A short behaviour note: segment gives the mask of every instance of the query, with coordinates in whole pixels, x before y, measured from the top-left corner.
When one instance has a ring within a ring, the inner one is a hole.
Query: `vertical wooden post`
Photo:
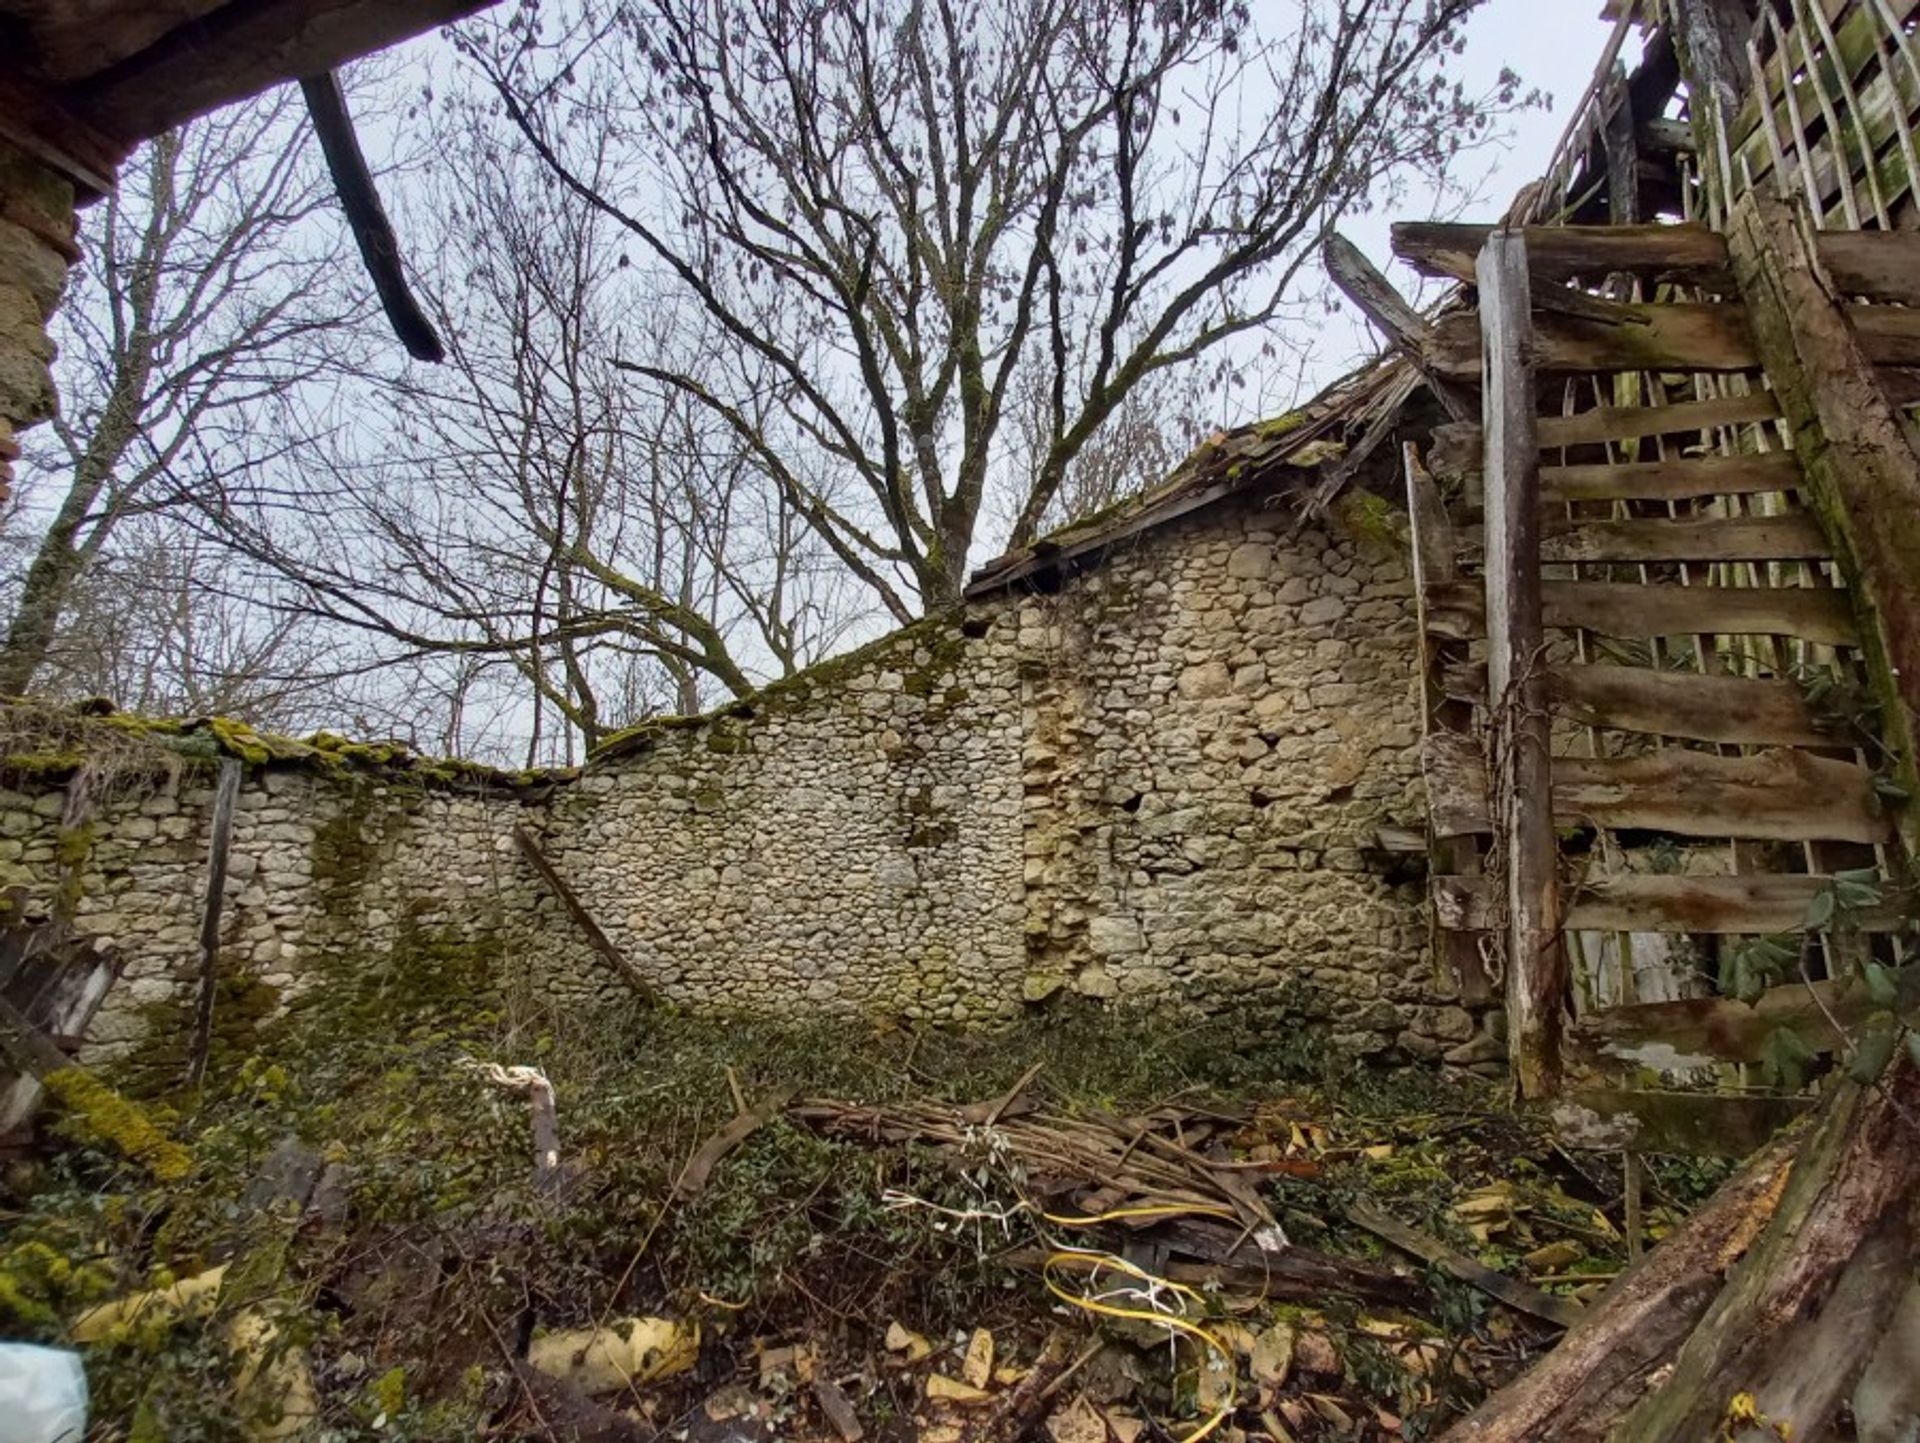
[[[1486,611],[1488,631],[1489,779],[1495,872],[1503,875],[1506,918],[1506,990],[1511,1064],[1521,1097],[1550,1096],[1559,1085],[1561,1024],[1567,991],[1551,798],[1550,734],[1544,683],[1540,556],[1539,452],[1529,269],[1523,233],[1498,230],[1488,238],[1476,265],[1483,347]]]
[[[221,760],[212,818],[207,883],[199,941],[200,976],[187,1078],[188,1087],[198,1087],[204,1078],[209,1056],[217,985],[219,934],[229,856],[233,818],[244,765],[231,756]]]
[[[1449,697],[1441,679],[1447,663],[1467,661],[1466,644],[1441,642],[1430,627],[1428,599],[1441,587],[1450,587],[1460,581],[1454,536],[1437,486],[1411,441],[1403,449],[1412,550],[1412,567],[1420,633],[1423,738],[1439,731],[1468,735],[1472,729],[1472,704]],[[1430,907],[1432,946],[1459,987],[1462,1002],[1479,1007],[1492,1001],[1492,987],[1480,949],[1480,934],[1444,926],[1438,906]],[[1430,836],[1429,849],[1430,879],[1436,888],[1483,871],[1474,838]]]

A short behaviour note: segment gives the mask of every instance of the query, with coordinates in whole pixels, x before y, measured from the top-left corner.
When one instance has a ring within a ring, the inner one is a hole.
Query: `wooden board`
[[[1758,363],[1743,307],[1730,303],[1639,304],[1613,304],[1614,321],[1543,311],[1535,316],[1535,353],[1539,370],[1550,372],[1666,370],[1724,372],[1753,370]],[[1477,378],[1481,367],[1479,321],[1473,312],[1458,312],[1437,318],[1430,332],[1428,362],[1439,373],[1462,381]]]
[[[1699,224],[1644,224],[1609,226],[1526,227],[1524,231],[1532,281],[1565,282],[1579,277],[1598,279],[1619,272],[1672,279],[1710,286],[1730,286],[1731,276],[1724,237]],[[1473,283],[1475,261],[1493,228],[1488,225],[1405,221],[1391,226],[1391,245],[1395,254],[1425,275]]]
[[[1550,581],[1543,584],[1543,607],[1548,626],[1584,629],[1627,640],[1704,634],[1795,636],[1829,645],[1857,645],[1856,623],[1847,593],[1838,589],[1654,585],[1637,583]],[[1453,597],[1452,624],[1465,626],[1470,620],[1461,598]]]
[[[1565,824],[1656,830],[1679,836],[1745,838],[1788,841],[1839,840],[1873,843],[1893,840],[1891,826],[1878,805],[1868,771],[1854,763],[1818,757],[1797,749],[1775,748],[1737,758],[1673,747],[1661,752],[1631,758],[1556,758],[1552,772],[1555,819]]]
[[[1721,1062],[1752,1064],[1765,1057],[1773,1033],[1788,1029],[1812,1052],[1832,1051],[1843,1042],[1833,1023],[1852,1031],[1875,1009],[1864,987],[1828,981],[1796,982],[1768,989],[1752,1004],[1725,998],[1684,999],[1599,1009],[1578,1019],[1572,1034],[1583,1061],[1597,1070],[1625,1066],[1674,1071]]]
[[[1912,306],[1920,304],[1920,232],[1898,231],[1827,231],[1817,235],[1817,250],[1821,262],[1838,293],[1871,301]]]
[[[1651,562],[1825,559],[1833,553],[1818,523],[1808,514],[1782,516],[1729,518],[1715,517],[1560,523],[1551,526],[1541,548],[1542,560],[1550,562]]]
[[[1780,874],[1709,877],[1669,875],[1625,876],[1587,883],[1578,889],[1568,927],[1599,931],[1765,935],[1804,931],[1808,907],[1830,883],[1827,877]],[[1884,906],[1849,919],[1860,930],[1878,932],[1897,931],[1905,920],[1897,907]]]
[[[1775,935],[1803,931],[1809,905],[1830,883],[1826,877],[1800,875],[1690,876],[1671,874],[1636,874],[1591,881],[1569,888],[1566,927],[1571,931],[1667,934]],[[1442,926],[1459,931],[1487,930],[1494,916],[1482,877],[1444,873],[1430,878],[1430,896]],[[1898,906],[1886,905],[1854,915],[1849,924],[1866,933],[1898,931],[1907,921]]]
[[[1870,843],[1891,841],[1891,824],[1880,812],[1868,772],[1858,765],[1777,747],[1746,756],[1726,756],[1672,747],[1661,752],[1626,758],[1554,758],[1552,791],[1553,817],[1557,825],[1649,830],[1676,836],[1791,841],[1837,840]],[[1423,744],[1422,763],[1428,790],[1431,822],[1437,835],[1466,835],[1490,830],[1484,761],[1475,745],[1464,738],[1432,736]]]
[[[1771,420],[1779,415],[1778,401],[1771,391],[1757,389],[1749,394],[1659,406],[1609,406],[1539,419],[1536,430],[1543,450],[1661,436],[1696,436],[1714,428]],[[1469,469],[1478,473],[1483,443],[1477,424],[1449,423],[1436,427],[1429,461],[1437,471],[1453,473]]]
[[[1802,481],[1798,459],[1789,450],[1764,453],[1617,464],[1584,464],[1545,467],[1541,473],[1543,499],[1549,502],[1628,500],[1681,500],[1719,495],[1747,495],[1794,490]]]
[[[1590,726],[1693,740],[1733,744],[1822,746],[1847,745],[1819,727],[1799,686],[1792,681],[1720,676],[1620,665],[1568,665],[1550,669],[1547,692],[1556,715]]]
[[[1812,1109],[1815,1098],[1594,1089],[1574,1093],[1552,1110],[1560,1141],[1573,1148],[1694,1156],[1746,1157],[1785,1125]]]

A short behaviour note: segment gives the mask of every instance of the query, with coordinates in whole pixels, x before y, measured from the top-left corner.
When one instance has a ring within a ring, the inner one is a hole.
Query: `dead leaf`
[[[1578,1244],[1564,1240],[1543,1245],[1523,1255],[1523,1261],[1531,1268],[1537,1271],[1554,1271],[1569,1267],[1583,1259],[1584,1251]]]
[[[935,1373],[929,1375],[926,1381],[926,1395],[929,1399],[968,1405],[979,1404],[990,1400],[992,1395],[984,1390],[966,1382]]]
[[[1082,1395],[1065,1407],[1058,1410],[1046,1420],[1045,1428],[1053,1443],[1106,1443],[1107,1433],[1106,1423],[1097,1409]]]
[[[1340,1432],[1349,1433],[1354,1429],[1355,1421],[1335,1399],[1321,1394],[1308,1394],[1307,1396],[1314,1408],[1326,1422]]]
[[[1293,1363],[1295,1347],[1294,1332],[1288,1324],[1280,1321],[1259,1335],[1250,1354],[1249,1371],[1256,1382],[1268,1387],[1277,1388],[1285,1383]]]
[[[700,1327],[660,1317],[640,1317],[616,1321],[605,1328],[564,1330],[535,1337],[528,1347],[527,1362],[535,1370],[595,1395],[660,1380],[691,1369],[699,1357]]]
[[[1217,1348],[1194,1341],[1199,1357],[1196,1373],[1196,1402],[1202,1412],[1210,1414],[1232,1406],[1235,1400],[1236,1371],[1231,1357],[1223,1357]]]
[[[984,1388],[992,1377],[994,1356],[994,1341],[992,1333],[988,1329],[980,1328],[974,1331],[969,1340],[962,1366],[962,1374],[966,1382],[975,1388]]]
[[[1322,1375],[1332,1375],[1341,1372],[1338,1352],[1326,1334],[1316,1331],[1307,1331],[1299,1334],[1295,1340],[1293,1356],[1294,1361],[1304,1372]]]
[[[1273,1443],[1296,1443],[1295,1436],[1274,1412],[1268,1411],[1261,1415],[1262,1424]]]
[[[1145,1420],[1130,1414],[1109,1409],[1103,1411],[1107,1426],[1118,1443],[1135,1443],[1145,1430],[1146,1426]]]
[[[859,1443],[865,1436],[864,1429],[858,1420],[851,1401],[843,1390],[827,1378],[815,1378],[812,1385],[814,1393],[824,1415],[845,1443]]]
[[[885,1345],[889,1351],[905,1353],[907,1362],[915,1363],[931,1355],[934,1346],[922,1335],[907,1329],[896,1320],[889,1324],[885,1339]]]

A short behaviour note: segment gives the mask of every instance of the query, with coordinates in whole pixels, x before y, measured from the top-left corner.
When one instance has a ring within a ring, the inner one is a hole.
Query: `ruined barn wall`
[[[366,775],[252,767],[238,796],[221,931],[222,992],[216,1020],[224,1041],[244,1048],[243,1032],[280,1015],[320,989],[350,988],[358,1006],[397,1010],[429,1001],[484,1007],[524,967],[533,928],[557,919],[513,850],[508,830],[525,809],[515,798],[432,790]],[[212,764],[188,761],[157,774],[107,779],[87,822],[62,826],[65,785],[0,792],[0,887],[9,888],[8,925],[34,926],[62,916],[77,942],[118,959],[122,975],[89,1033],[89,1060],[132,1058],[162,1081],[183,1062],[188,1020],[198,985],[198,936],[205,893],[214,783]]]
[[[920,623],[706,718],[649,723],[570,781],[421,785],[451,767],[343,763],[348,752],[293,746],[310,764],[249,763],[236,824],[222,943],[235,999],[220,1014],[243,1025],[328,989],[351,988],[365,1007],[490,1002],[508,985],[562,1006],[594,1006],[623,986],[533,874],[511,835],[524,822],[618,947],[672,1000],[687,1005],[979,1025],[1080,999],[1218,1014],[1277,1001],[1325,1024],[1343,1051],[1473,1062],[1493,1052],[1429,957],[1420,882],[1390,879],[1372,843],[1379,828],[1421,825],[1411,588],[1398,544],[1352,523],[1289,536],[1282,520],[1256,505],[1223,505],[1146,534],[1051,588],[1001,594]],[[0,884],[26,887],[25,914],[44,917],[68,894],[79,939],[121,957],[125,975],[93,1033],[96,1055],[136,1055],[174,1066],[194,988],[212,787],[212,766],[197,760],[143,792],[110,796],[87,831],[77,877],[62,877],[61,782],[0,795]]]
[[[1468,1041],[1474,1028],[1429,959],[1419,884],[1390,882],[1366,852],[1381,825],[1421,825],[1411,587],[1398,544],[1330,529],[1287,539],[1283,521],[1255,506],[1224,506],[1146,535],[1051,593],[998,596],[912,629],[708,722],[655,727],[553,801],[546,844],[615,940],[675,998],[777,1011],[807,1008],[957,1022],[1001,1019],[1067,995],[1218,1011],[1285,996],[1329,1023],[1346,1050],[1437,1056]]]

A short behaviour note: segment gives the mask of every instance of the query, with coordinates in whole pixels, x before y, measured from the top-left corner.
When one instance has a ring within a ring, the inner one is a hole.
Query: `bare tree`
[[[356,306],[328,281],[338,261],[338,229],[312,223],[329,194],[303,143],[297,95],[283,91],[160,137],[137,153],[120,186],[87,215],[77,290],[62,310],[58,369],[64,410],[28,452],[21,527],[39,528],[29,558],[12,579],[14,610],[0,653],[0,694],[21,694],[41,685],[84,577],[106,557],[120,527],[173,503],[184,486],[207,485],[266,459],[266,448],[291,441],[266,442],[262,417],[309,377],[340,360]]]
[[[471,108],[456,105],[447,122],[431,228],[454,242],[424,261],[421,292],[447,347],[446,365],[347,389],[329,447],[308,449],[297,465],[260,468],[203,494],[213,529],[260,567],[258,586],[304,614],[375,639],[391,659],[445,658],[458,682],[449,707],[490,709],[503,691],[519,695],[526,758],[568,760],[612,731],[658,711],[697,711],[712,692],[737,696],[816,657],[841,634],[840,572],[735,434],[682,392],[624,372],[613,359],[630,346],[694,351],[708,343],[655,300],[656,286],[623,254],[617,227],[552,184],[512,134],[501,140]]]
[[[898,619],[958,595],[990,487],[1010,489],[1013,543],[1034,537],[1078,459],[1136,390],[1158,373],[1229,355],[1227,344],[1287,314],[1316,241],[1339,217],[1477,142],[1516,91],[1471,97],[1442,76],[1460,22],[1478,0],[1304,0],[1273,21],[1232,0],[1005,0],[585,0],[556,22],[542,10],[472,23],[461,33],[515,121],[562,183],[619,224],[709,321],[717,344],[697,365],[636,350],[624,358],[633,371],[689,397],[732,431],[803,519]],[[1041,432],[1020,444],[1008,415],[1029,392],[1046,400]],[[856,483],[845,495],[822,490],[824,469]],[[591,138],[618,137],[614,164]]]

